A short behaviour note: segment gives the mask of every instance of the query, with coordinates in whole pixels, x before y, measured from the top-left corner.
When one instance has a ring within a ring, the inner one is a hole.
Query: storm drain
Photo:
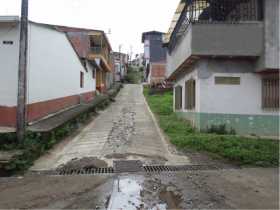
[[[175,166],[159,165],[157,166],[143,166],[145,172],[151,173],[164,172],[173,172],[186,171],[190,171],[207,170],[216,170],[223,169],[222,167],[215,165],[191,165]]]
[[[142,172],[143,170],[143,165],[141,161],[137,160],[122,160],[120,161],[114,161],[113,163],[115,172],[118,173],[131,173]]]
[[[43,171],[34,171],[30,173],[33,174],[38,175],[61,176],[94,175],[108,175],[126,173],[139,173],[137,172],[144,173],[163,173],[182,172],[197,171],[216,170],[229,169],[233,169],[233,167],[224,166],[216,165],[188,165],[174,166],[160,165],[146,166],[142,166],[141,162],[137,161],[133,162],[133,161],[118,161],[114,163],[114,167],[99,168],[87,169],[79,169],[65,170]]]
[[[102,168],[84,169],[77,169],[63,170],[45,171],[34,171],[30,173],[40,175],[59,176],[67,176],[84,175],[97,175],[108,174],[112,174],[114,173],[114,169],[111,167],[105,167],[107,168]]]
[[[111,167],[107,167],[105,168],[98,168],[90,169],[74,170],[66,170],[58,171],[57,175],[63,176],[72,175],[87,175],[104,174],[112,174],[114,173],[114,169]]]

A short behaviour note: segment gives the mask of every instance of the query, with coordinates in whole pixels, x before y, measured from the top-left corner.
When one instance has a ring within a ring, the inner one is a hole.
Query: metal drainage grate
[[[73,170],[64,170],[58,171],[58,174],[56,174],[62,176],[73,175],[86,175],[103,174],[112,174],[114,173],[114,169],[112,167],[109,167],[105,168],[99,168],[89,169]]]
[[[173,172],[188,171],[194,171],[213,170],[232,169],[234,168],[229,166],[215,165],[185,165],[173,166],[161,165],[147,166],[143,166],[142,167],[141,162],[134,162],[134,163],[133,167],[132,165],[133,161],[129,162],[130,164],[125,165],[125,161],[122,162],[114,163],[114,168],[112,167],[101,168],[87,169],[74,169],[47,171],[34,171],[30,173],[37,175],[61,176],[65,176],[88,175],[100,175],[104,174],[105,175],[117,173],[135,173],[139,172],[150,173]]]
[[[115,173],[131,173],[142,172],[143,170],[143,165],[141,161],[137,160],[123,160],[121,161],[115,161],[113,162],[114,168]]]
[[[158,166],[145,166],[143,167],[145,172],[151,173],[155,172],[168,172],[185,171],[190,171],[207,170],[218,170],[223,168],[216,165],[192,165],[174,166],[170,166],[160,165]]]
[[[89,175],[108,174],[112,174],[114,173],[114,169],[111,167],[106,167],[108,168],[103,168],[85,169],[74,169],[64,170],[46,171],[39,171],[41,172],[36,171],[30,172],[33,174],[42,175],[59,176],[67,176],[84,175]]]

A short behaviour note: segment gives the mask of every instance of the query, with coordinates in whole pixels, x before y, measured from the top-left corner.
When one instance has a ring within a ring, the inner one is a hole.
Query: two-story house
[[[87,103],[93,100],[96,94],[96,90],[103,92],[105,85],[104,75],[111,70],[110,65],[107,60],[110,49],[109,43],[102,31],[75,28],[45,24],[29,21],[28,26],[29,31],[28,36],[28,58],[27,69],[26,114],[27,122],[31,123],[61,111],[78,105],[81,103]],[[19,45],[20,33],[20,21],[19,17],[6,17],[2,16],[0,19],[0,68],[1,72],[0,83],[0,126],[9,127],[15,127],[16,122],[18,76]]]
[[[166,50],[163,46],[163,43],[164,33],[156,31],[149,31],[151,32],[146,32],[142,34],[142,42],[144,45],[144,52],[145,74],[145,80],[150,84],[155,84],[160,83],[164,80],[166,79]]]
[[[110,82],[108,80],[108,75],[113,74],[112,67],[112,62],[111,55],[112,49],[109,41],[106,35],[103,31],[91,29],[85,29],[69,27],[61,26],[57,26],[57,29],[61,31],[66,33],[74,47],[84,51],[81,56],[84,61],[88,61],[96,64],[96,71],[95,75],[96,81],[96,89],[100,92],[105,92],[107,88],[111,86]]]
[[[225,125],[229,129],[234,129],[238,135],[279,136],[279,26],[279,0],[182,0],[166,37],[167,55],[167,77],[175,82],[174,93],[174,109],[178,115],[190,121],[199,130],[206,130],[214,125]]]

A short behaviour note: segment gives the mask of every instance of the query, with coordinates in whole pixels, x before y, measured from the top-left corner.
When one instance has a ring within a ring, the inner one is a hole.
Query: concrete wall
[[[224,60],[207,59],[199,61],[192,69],[185,70],[177,80],[175,86],[180,85],[183,87],[183,110],[176,110],[179,115],[191,121],[194,126],[201,130],[205,130],[213,125],[226,124],[228,128],[234,128],[238,134],[254,134],[262,136],[279,136],[279,112],[276,110],[266,110],[262,109],[262,78],[260,74],[254,73],[254,67],[250,61],[234,60]],[[196,80],[196,106],[194,110],[188,110],[184,109],[185,105],[185,82],[191,78]],[[241,85],[221,85],[215,84],[215,76],[238,77],[240,77]]]
[[[72,47],[65,34],[61,32],[35,24],[30,24],[29,29],[30,36],[29,55],[28,82],[28,103],[33,103],[79,94],[95,91],[95,78],[93,80],[91,68],[86,72],[73,48]],[[84,72],[84,88],[80,88],[80,72]]]
[[[181,85],[185,89],[185,82],[191,78],[198,80],[196,84],[196,96],[197,102],[195,112],[213,113],[232,114],[245,114],[268,115],[278,115],[277,111],[262,110],[262,79],[261,75],[254,73],[252,64],[248,61],[220,60],[211,60],[205,59],[196,64],[191,72],[185,71],[185,74],[176,81],[176,85]],[[240,77],[241,81],[240,85],[219,85],[215,84],[215,76],[237,77]],[[185,96],[183,93],[183,107],[185,107]],[[186,109],[181,111],[187,111]]]
[[[18,70],[19,48],[19,25],[14,23],[4,24],[6,23],[0,23],[0,70],[1,74],[0,79],[0,106],[5,106],[9,107],[16,106],[17,102],[17,89],[18,73],[17,68]],[[7,45],[3,44],[3,41],[13,41],[13,45]]]
[[[87,102],[93,99],[96,88],[95,80],[93,76],[92,66],[87,62],[87,68],[84,67],[72,46],[64,33],[56,31],[50,27],[43,26],[38,24],[29,23],[29,44],[28,55],[27,78],[27,115],[28,121],[32,121],[37,120],[47,115],[77,104],[81,102]],[[17,95],[18,62],[19,54],[19,28],[18,24],[8,24],[0,23],[0,67],[1,71],[0,84],[0,126],[15,126],[16,117]],[[80,88],[80,73],[84,72],[84,87]],[[13,45],[5,45],[2,41],[13,41]]]
[[[200,112],[200,108],[201,100],[200,96],[201,91],[200,86],[200,81],[198,77],[198,69],[194,67],[193,69],[186,70],[184,74],[179,77],[174,86],[174,96],[175,94],[175,87],[179,85],[182,86],[183,93],[182,96],[182,110],[178,110],[176,111],[189,112]],[[196,106],[194,110],[186,110],[185,107],[185,82],[191,79],[192,79],[196,80]],[[175,110],[175,105],[174,107],[174,112]]]
[[[250,62],[242,61],[222,61],[208,60],[206,61],[202,61],[199,67],[198,72],[209,72],[208,76],[200,77],[200,84],[201,92],[200,97],[201,101],[200,112],[207,113],[236,114],[268,115],[279,114],[275,111],[262,110],[262,79],[261,75],[252,72],[252,66]],[[241,82],[240,85],[219,85],[215,84],[215,78],[216,76],[235,77],[240,77]]]
[[[144,43],[144,58],[146,59],[150,59],[150,41],[149,40],[145,40]]]
[[[210,56],[249,56],[253,57],[261,55],[263,51],[263,22],[255,22],[251,23],[245,22],[244,23],[232,24],[217,23],[213,24],[193,24],[189,26],[188,30],[170,54],[167,54],[167,71],[169,76],[183,64],[191,55]]]
[[[233,24],[225,24],[221,23],[213,24],[197,24],[193,25],[192,30],[193,33],[192,38],[192,53],[195,55],[202,55],[225,56],[258,56],[262,53],[263,49],[263,22],[250,22],[245,23]]]
[[[279,61],[280,59],[279,55],[280,49],[279,38],[280,40],[279,29],[279,25],[280,5],[279,0],[266,0],[265,3],[264,17],[265,27],[264,32],[265,30],[265,41],[264,43],[265,49],[261,59],[261,64],[258,69],[258,70],[269,69],[279,69],[280,67]]]
[[[168,77],[175,71],[179,68],[182,63],[192,55],[192,25],[190,25],[188,29],[188,31],[182,39],[183,40],[179,40],[175,48],[171,53],[167,52],[167,77]]]

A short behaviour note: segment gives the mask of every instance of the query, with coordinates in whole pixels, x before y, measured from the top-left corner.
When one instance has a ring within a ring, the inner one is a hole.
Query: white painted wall
[[[29,50],[29,54],[28,83],[28,102],[33,103],[79,94],[94,91],[95,89],[95,80],[92,76],[92,70],[90,69],[86,72],[65,34],[43,26],[31,23],[29,26],[30,41]],[[84,88],[80,88],[80,71],[84,72]]]
[[[144,58],[146,59],[150,59],[150,41],[149,40],[145,40],[144,43]]]
[[[19,25],[14,23],[7,24],[3,23],[0,23],[0,75],[1,73],[0,80],[0,106],[10,106],[8,107],[16,106],[17,102],[17,87],[18,73],[17,68],[18,70],[19,48]],[[14,41],[13,45],[4,45],[2,41]]]
[[[91,92],[96,90],[96,82],[92,74],[92,67],[88,64],[88,71],[85,70],[78,57],[67,38],[65,34],[44,26],[31,23],[29,25],[29,39],[28,62],[28,82],[27,102],[32,103],[55,99],[73,95],[77,95],[82,93]],[[16,106],[17,102],[17,89],[19,46],[19,26],[5,23],[0,23],[0,101],[0,106]],[[80,88],[80,71],[84,72],[84,88]],[[13,41],[14,45],[3,45],[4,40],[9,41]]]
[[[210,78],[206,79],[201,79],[200,85],[202,90],[200,97],[201,97],[201,107],[200,111],[206,113],[219,113],[242,114],[265,115],[270,115],[277,114],[277,112],[265,111],[262,108],[262,83],[261,76],[257,74],[253,73],[214,73]],[[241,77],[241,85],[215,85],[215,76],[224,76]]]
[[[196,107],[194,111],[205,113],[227,114],[270,115],[278,115],[280,112],[274,111],[262,110],[262,80],[261,75],[251,72],[253,68],[249,62],[241,61],[236,62],[232,61],[217,61],[219,60],[205,61],[201,60],[194,68],[191,72],[187,73],[176,81],[176,85],[181,85],[183,88],[183,110],[180,111],[188,112],[189,111],[184,109],[185,105],[185,82],[191,78],[196,79]],[[241,85],[215,85],[215,76],[224,76],[241,77]]]
[[[192,55],[192,25],[189,25],[189,27],[184,36],[178,42],[173,50],[172,49],[171,55],[168,51],[167,54],[167,67],[166,65],[167,73],[167,77],[171,76],[172,73],[176,70],[182,65],[184,61]]]

